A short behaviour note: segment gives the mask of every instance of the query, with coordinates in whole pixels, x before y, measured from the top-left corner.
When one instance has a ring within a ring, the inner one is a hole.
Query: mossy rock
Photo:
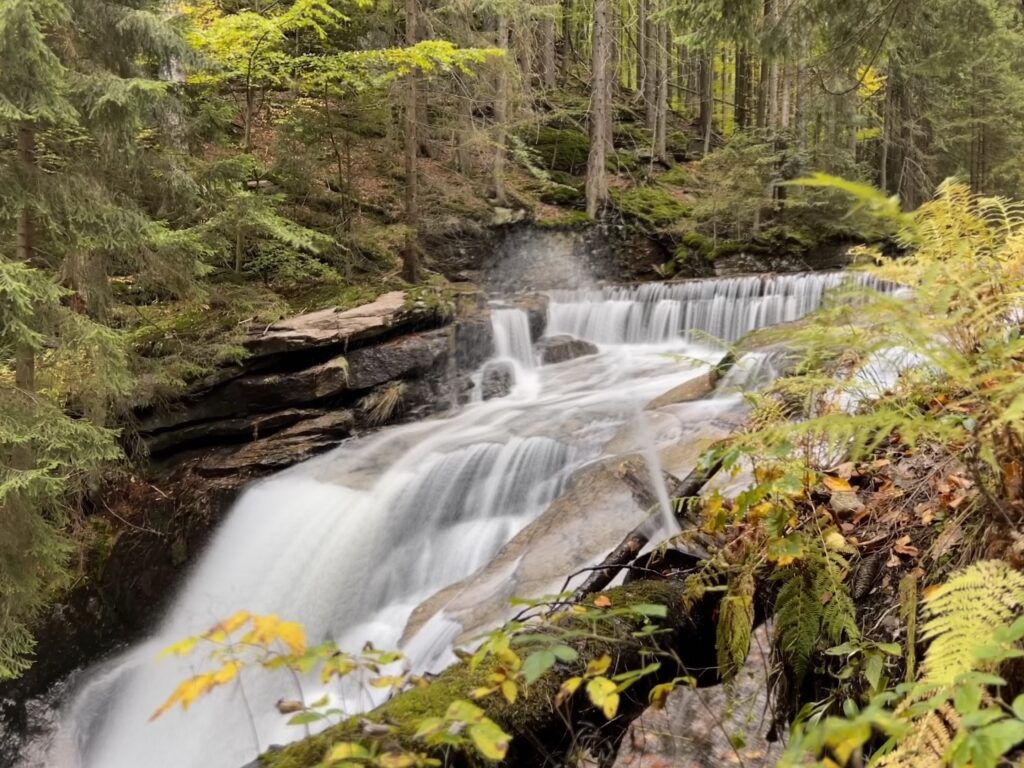
[[[710,259],[714,250],[714,245],[711,240],[698,232],[692,231],[684,234],[680,239],[676,251],[676,255],[677,259],[684,256],[688,257],[695,254],[700,256],[706,259]]]
[[[611,194],[616,207],[625,215],[650,225],[657,226],[670,224],[690,216],[692,209],[661,186],[635,187],[624,190],[613,190]]]
[[[560,184],[553,185],[540,194],[540,201],[547,204],[562,206],[571,206],[580,202],[584,199],[584,194],[581,188],[571,185]]]
[[[593,222],[584,211],[570,210],[560,212],[558,216],[544,217],[538,217],[534,223],[538,228],[545,229],[578,229],[587,226]]]
[[[546,168],[551,170],[577,174],[585,172],[586,165],[590,150],[590,141],[588,136],[579,130],[567,128],[555,128],[546,125],[536,132],[525,135],[523,140],[535,151]]]

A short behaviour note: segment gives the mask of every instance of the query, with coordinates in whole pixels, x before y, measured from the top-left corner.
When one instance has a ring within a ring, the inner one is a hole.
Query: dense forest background
[[[666,244],[665,277],[744,249],[806,251],[831,240],[875,240],[882,231],[854,214],[834,189],[785,187],[784,182],[817,171],[871,183],[916,209],[946,177],[959,176],[974,193],[1014,195],[1024,172],[1024,7],[1009,0],[625,0],[394,2],[315,0],[173,4],[133,0],[1,0],[0,5],[0,533],[0,678],[22,673],[33,643],[28,627],[43,605],[69,583],[91,539],[81,501],[110,468],[144,460],[132,439],[132,412],[176,397],[216,368],[241,359],[243,334],[299,311],[356,304],[394,287],[416,284],[440,291],[449,277],[442,245],[482,226],[528,219],[544,227],[578,227],[594,220],[634,227]]]

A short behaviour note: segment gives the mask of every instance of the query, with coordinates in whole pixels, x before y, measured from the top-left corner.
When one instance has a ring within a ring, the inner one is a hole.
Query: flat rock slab
[[[415,314],[406,307],[406,294],[402,291],[394,291],[382,295],[373,302],[343,311],[331,308],[293,317],[273,325],[264,332],[247,340],[244,345],[254,358],[327,346],[346,345],[374,338],[412,318]]]

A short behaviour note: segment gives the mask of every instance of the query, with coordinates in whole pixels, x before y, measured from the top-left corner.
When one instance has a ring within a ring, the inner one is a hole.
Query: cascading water
[[[809,275],[783,278],[752,278],[586,292],[555,292],[549,312],[549,333],[572,333],[601,343],[600,354],[533,370],[530,387],[516,386],[510,397],[471,404],[451,416],[399,427],[352,440],[330,453],[252,486],[236,503],[151,638],[83,674],[54,734],[24,757],[23,768],[238,768],[271,745],[302,737],[302,729],[286,725],[273,703],[299,695],[287,678],[256,670],[243,671],[240,683],[215,691],[186,713],[173,710],[151,724],[146,719],[179,682],[198,671],[190,659],[155,660],[159,650],[241,609],[302,622],[312,643],[331,638],[354,651],[370,640],[379,648],[396,647],[412,609],[443,587],[465,578],[489,562],[501,546],[551,504],[573,472],[599,456],[611,437],[652,399],[698,371],[690,360],[716,361],[722,353],[689,340],[681,333],[702,330],[729,340],[758,325],[793,319],[814,308],[838,276]],[[440,612],[404,648],[414,668],[424,670],[446,664],[459,629]],[[496,353],[526,368],[535,366],[527,316],[518,309],[494,311]],[[345,702],[367,708],[372,699]]]
[[[606,288],[598,290],[563,290],[551,292],[548,333],[563,333],[605,344],[639,344],[664,343],[683,333],[694,342],[710,339],[732,342],[752,330],[798,319],[820,306],[826,292],[848,281],[867,287],[880,288],[878,279],[864,274],[820,273],[770,276],[754,276]]]

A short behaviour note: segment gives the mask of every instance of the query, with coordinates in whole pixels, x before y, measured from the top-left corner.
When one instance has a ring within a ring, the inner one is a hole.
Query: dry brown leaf
[[[902,555],[910,557],[917,557],[919,554],[919,550],[912,544],[909,536],[902,536],[893,544],[893,552]]]
[[[936,538],[931,549],[931,556],[933,560],[937,560],[941,557],[949,552],[964,539],[964,532],[959,523],[953,521],[946,525]]]

